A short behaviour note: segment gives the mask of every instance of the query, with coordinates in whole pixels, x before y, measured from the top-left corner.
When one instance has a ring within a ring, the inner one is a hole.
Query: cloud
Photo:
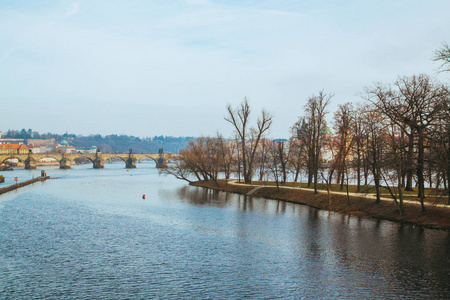
[[[427,72],[433,64],[430,58],[435,48],[439,47],[450,21],[443,11],[427,5],[395,18],[387,18],[383,12],[391,7],[380,6],[380,11],[371,17],[372,7],[353,9],[340,5],[312,6],[298,5],[296,1],[264,1],[264,5],[254,1],[233,1],[179,0],[184,5],[174,5],[164,1],[100,1],[67,0],[63,2],[50,1],[51,7],[20,7],[15,10],[0,8],[0,99],[11,99],[11,113],[1,120],[5,123],[24,122],[20,127],[31,127],[37,122],[51,131],[51,112],[46,108],[62,101],[80,109],[84,115],[82,123],[78,113],[66,114],[64,122],[71,124],[68,130],[83,133],[111,133],[115,131],[142,136],[154,134],[189,135],[213,134],[217,130],[230,130],[222,120],[226,104],[238,105],[246,95],[249,99],[255,112],[264,107],[278,117],[272,130],[274,136],[281,137],[288,134],[288,129],[302,112],[303,103],[312,94],[322,89],[337,94],[332,103],[354,101],[356,93],[373,81],[391,82],[400,74],[404,75]],[[36,103],[36,118],[22,118],[22,103]],[[418,24],[403,25],[414,16],[420,16],[422,11],[434,13],[433,18]],[[99,122],[96,114],[99,110],[106,120]],[[136,118],[133,111],[137,111],[149,117]],[[148,126],[140,126],[139,122],[148,122]],[[126,116],[125,109],[133,112]]]
[[[15,47],[13,48],[12,48],[3,53],[0,57],[0,61],[4,61],[13,53],[19,48]]]
[[[69,5],[69,6],[65,11],[63,14],[62,18],[65,19],[70,17],[76,14],[80,9],[80,2],[74,2]]]
[[[210,4],[210,1],[208,0],[185,0],[185,2],[189,5],[206,5]]]
[[[311,18],[313,16],[296,12],[291,12],[287,11],[268,9],[266,9],[261,11],[268,13],[270,15],[290,16],[305,17]]]

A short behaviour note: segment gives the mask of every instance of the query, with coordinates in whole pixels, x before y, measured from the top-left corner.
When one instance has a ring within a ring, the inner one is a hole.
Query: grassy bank
[[[414,224],[428,228],[450,230],[450,208],[441,208],[430,205],[426,205],[426,212],[422,212],[420,205],[405,204],[405,212],[403,216],[400,216],[393,201],[383,201],[379,204],[374,204],[376,200],[350,196],[350,203],[348,203],[346,195],[332,194],[330,204],[327,193],[320,193],[315,195],[313,191],[296,189],[287,187],[278,189],[269,185],[256,191],[252,196],[279,200],[311,206],[315,208],[345,213],[360,214],[382,219],[399,222]],[[241,194],[245,194],[255,188],[255,185],[238,185],[227,183],[223,180],[219,180],[219,187],[214,182],[204,181],[198,181],[190,185],[201,187],[228,192]]]
[[[425,197],[424,202],[431,204],[448,204],[448,196],[443,189],[425,188]],[[418,188],[413,188],[413,191],[403,191],[403,196],[404,200],[417,200]],[[375,186],[371,185],[365,186],[361,185],[359,193],[371,194],[375,194],[376,192]],[[288,182],[284,185],[287,187],[296,187],[307,188],[307,182]],[[330,191],[341,192],[346,192],[346,188],[345,184],[341,190],[340,184],[330,184]],[[380,190],[380,196],[387,198],[392,198],[390,193],[387,187],[381,185]],[[276,186],[275,182],[254,181],[252,185],[257,185]],[[357,185],[349,185],[348,188],[349,193],[357,193]],[[318,190],[327,191],[327,186],[323,183],[318,183]],[[398,191],[396,187],[391,187],[392,190],[398,198]]]

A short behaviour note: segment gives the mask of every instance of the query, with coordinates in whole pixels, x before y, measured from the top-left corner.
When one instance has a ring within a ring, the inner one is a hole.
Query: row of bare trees
[[[251,109],[246,99],[236,108],[228,105],[225,120],[233,126],[236,135],[232,138],[226,139],[219,134],[214,137],[203,137],[191,142],[163,172],[168,173],[185,180],[209,180],[218,184],[219,173],[228,180],[234,172],[239,180],[250,183],[255,179],[264,180],[274,180],[279,187],[289,180],[296,182],[306,177],[307,185],[317,193],[319,182],[325,183],[329,193],[332,182],[348,192],[349,181],[356,185],[356,191],[361,192],[363,186],[374,186],[377,204],[381,201],[382,188],[386,188],[397,203],[399,212],[403,213],[403,191],[412,191],[417,185],[417,197],[424,211],[425,187],[443,190],[448,194],[450,183],[450,95],[448,86],[434,81],[427,75],[401,77],[392,84],[376,84],[364,90],[364,104],[347,103],[339,106],[331,119],[328,110],[333,95],[321,91],[308,99],[304,107],[304,113],[292,127],[289,141],[268,139],[266,135],[272,123],[272,116],[263,109],[254,127],[250,122]],[[450,63],[450,51],[445,47],[435,54],[437,60],[442,60],[445,67]],[[332,119],[334,134],[326,122]]]
[[[428,183],[431,187],[434,182],[437,186],[442,182],[448,190],[450,165],[442,154],[449,150],[448,137],[449,133],[448,128],[449,121],[448,117],[449,91],[445,85],[433,82],[427,75],[416,76],[399,78],[392,87],[379,84],[372,88],[367,90],[368,99],[381,115],[383,127],[391,137],[391,142],[389,146],[397,151],[402,151],[407,153],[398,156],[405,161],[396,165],[395,172],[400,173],[401,185],[408,191],[412,190],[413,175],[414,174],[418,188],[418,198],[424,210],[423,201],[425,194],[425,177],[428,172]],[[406,184],[403,183],[403,178],[406,178]]]
[[[212,180],[218,185],[217,179],[220,172],[224,173],[224,178],[229,179],[232,172],[237,172],[240,181],[241,174],[245,183],[251,183],[254,174],[257,161],[260,162],[260,153],[261,148],[265,151],[265,144],[264,135],[270,127],[272,123],[272,116],[264,110],[261,112],[261,116],[257,121],[256,127],[252,127],[250,123],[250,118],[251,110],[247,100],[245,99],[238,108],[234,109],[229,105],[227,111],[226,121],[233,125],[236,133],[235,138],[226,140],[219,134],[215,137],[202,137],[194,141],[190,141],[187,147],[180,151],[178,158],[174,159],[168,167],[162,170],[165,173],[171,174],[178,178],[191,182],[190,178],[194,177],[198,180]]]

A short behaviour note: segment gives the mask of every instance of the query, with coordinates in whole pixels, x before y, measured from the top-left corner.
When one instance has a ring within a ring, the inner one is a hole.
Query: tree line
[[[417,185],[417,197],[424,211],[425,187],[434,188],[449,194],[450,180],[450,90],[448,86],[432,79],[427,74],[399,77],[394,83],[377,83],[361,92],[362,103],[342,103],[333,114],[331,124],[326,123],[331,114],[328,109],[334,96],[322,90],[307,99],[303,113],[291,128],[289,141],[269,139],[267,133],[272,123],[272,115],[263,109],[255,125],[250,123],[251,108],[246,98],[238,107],[227,106],[225,119],[234,129],[234,136],[225,139],[221,134],[189,141],[187,147],[179,151],[180,156],[172,161],[162,172],[191,182],[195,180],[210,180],[219,185],[218,179],[221,174],[228,180],[233,173],[247,184],[255,180],[274,180],[278,188],[289,180],[297,183],[305,173],[306,184],[317,193],[319,181],[327,186],[329,202],[331,184],[338,184],[341,190],[348,190],[349,182],[355,182],[357,192],[361,191],[363,186],[373,185],[376,193],[376,203],[380,203],[382,186],[388,190],[397,206],[400,214],[404,212],[404,191],[411,191]],[[434,60],[442,62],[441,71],[449,71],[450,61],[450,48],[445,44],[435,52]]]
[[[163,148],[165,152],[176,153],[187,146],[188,141],[196,138],[192,137],[185,137],[159,136],[141,138],[128,135],[115,135],[117,134],[103,136],[99,134],[85,136],[66,133],[65,134],[45,133],[41,134],[38,132],[31,129],[23,129],[21,130],[9,130],[4,134],[3,138],[32,139],[49,139],[54,138],[56,143],[60,143],[64,139],[68,141],[71,146],[78,147],[89,147],[96,146],[103,153],[125,153],[131,148],[134,153],[158,153],[159,149]]]

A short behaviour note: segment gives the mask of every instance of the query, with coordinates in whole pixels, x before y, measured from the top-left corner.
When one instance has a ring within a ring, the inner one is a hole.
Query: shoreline
[[[6,193],[20,188],[34,183],[40,181],[44,181],[51,178],[49,177],[51,176],[43,176],[22,182],[12,185],[1,188],[0,189],[0,195]]]
[[[328,196],[327,192],[315,194],[312,190],[306,189],[298,189],[290,187],[281,187],[278,191],[276,187],[268,186],[247,185],[240,183],[235,183],[234,180],[229,180],[227,184],[224,180],[219,180],[220,186],[216,186],[214,182],[204,181],[200,181],[189,183],[188,185],[227,192],[246,195],[252,190],[251,197],[259,197],[268,199],[279,200],[297,204],[305,205],[313,208],[344,213],[363,215],[379,219],[402,223],[415,225],[426,228],[450,231],[450,207],[438,207],[430,204],[426,205],[426,211],[422,213],[420,205],[408,203],[405,203],[404,208],[405,212],[403,216],[399,215],[396,206],[392,200],[388,201],[384,200],[380,204],[376,204],[374,199],[358,196],[350,195],[350,204],[347,203],[347,196],[337,193],[331,192],[331,204],[328,206]]]

